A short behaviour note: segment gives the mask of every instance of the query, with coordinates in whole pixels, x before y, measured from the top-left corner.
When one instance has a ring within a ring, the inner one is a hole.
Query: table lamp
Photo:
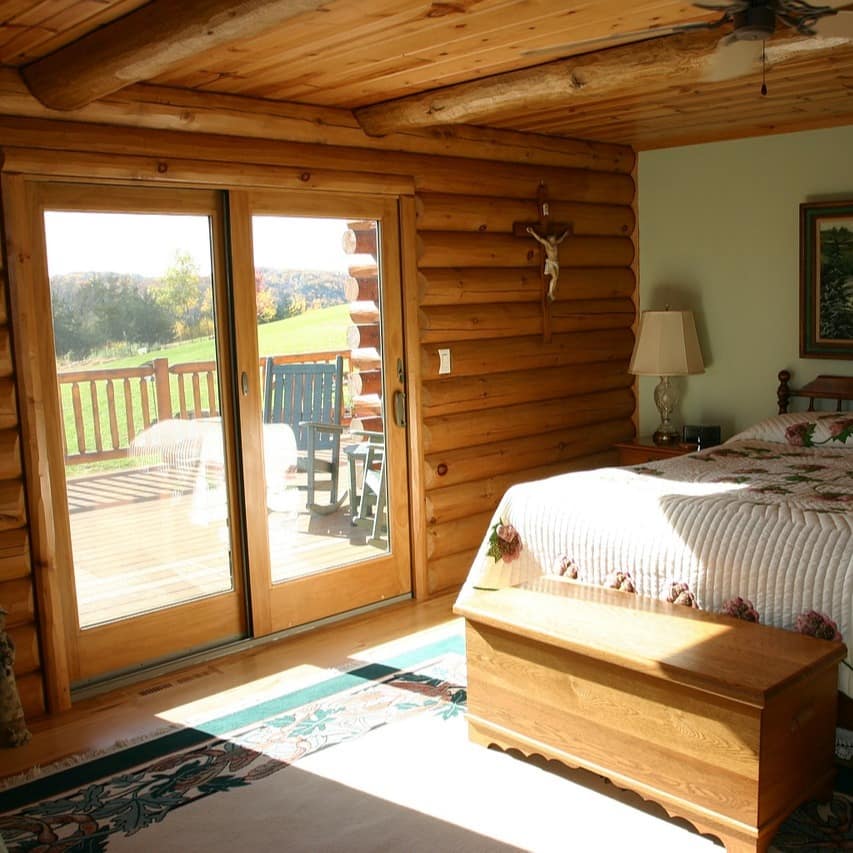
[[[679,440],[679,432],[670,420],[677,402],[677,395],[670,382],[670,376],[704,373],[704,366],[692,312],[688,311],[645,311],[641,314],[639,329],[629,367],[629,373],[642,376],[657,376],[661,378],[654,392],[654,399],[662,421],[653,435],[653,441],[660,445],[676,444]]]

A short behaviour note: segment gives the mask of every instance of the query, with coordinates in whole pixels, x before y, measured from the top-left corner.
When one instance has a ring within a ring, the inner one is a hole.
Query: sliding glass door
[[[53,333],[54,372],[59,403],[65,513],[60,513],[60,545],[73,569],[66,587],[71,679],[78,683],[246,635],[244,581],[233,539],[234,479],[230,472],[228,445],[234,438],[225,427],[233,418],[228,387],[229,315],[220,198],[216,193],[52,185],[41,187],[40,201]]]
[[[251,275],[255,297],[251,340],[246,343],[248,358],[259,357],[259,394],[251,404],[263,455],[263,485],[255,497],[265,508],[252,552],[269,570],[263,582],[268,591],[270,631],[305,623],[407,593],[411,590],[405,438],[400,268],[396,206],[388,201],[334,195],[325,197],[257,192],[246,199],[250,219]],[[242,334],[250,329],[248,320],[238,326]]]
[[[405,595],[411,591],[399,239],[396,203],[383,198],[309,193],[217,192],[36,182],[33,197],[37,311],[52,320],[52,334],[39,344],[42,368],[56,395],[48,443],[60,589],[71,683],[77,686],[242,638],[261,636]]]

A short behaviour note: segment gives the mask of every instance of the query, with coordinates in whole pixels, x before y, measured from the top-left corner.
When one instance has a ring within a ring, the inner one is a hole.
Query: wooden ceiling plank
[[[539,65],[548,58],[525,55],[529,45],[524,41],[524,52],[519,49],[517,30],[511,34],[515,40],[497,46],[485,48],[474,43],[455,54],[443,44],[431,45],[410,50],[400,49],[407,57],[419,60],[404,69],[390,59],[368,64],[360,55],[352,64],[344,81],[338,68],[341,63],[346,64],[344,57],[337,53],[334,67],[328,66],[313,78],[318,90],[323,92],[324,102],[330,105],[344,105],[354,108],[403,96],[411,92],[439,88],[472,79],[472,61],[476,59],[473,74],[479,79],[521,68]],[[291,87],[289,78],[285,77],[285,84],[271,87],[267,85],[266,91],[276,97],[299,100],[305,93]],[[391,45],[382,48],[394,56],[400,55]],[[584,49],[565,49],[563,54],[578,54]],[[580,30],[575,37],[579,40],[584,37]],[[263,92],[255,90],[254,94],[263,96]],[[244,86],[243,91],[250,91],[250,86]]]
[[[626,11],[624,1],[610,0],[566,10],[564,2],[540,2],[534,7],[514,1],[501,3],[480,3],[461,14],[430,17],[430,13],[398,15],[381,22],[370,20],[339,22],[321,32],[310,32],[299,22],[297,43],[288,47],[285,63],[269,67],[270,51],[282,52],[272,36],[262,36],[252,41],[248,59],[239,78],[225,78],[218,90],[264,97],[272,95],[287,100],[300,99],[306,92],[288,85],[294,77],[302,79],[306,73],[318,75],[317,89],[322,92],[324,103],[351,106],[370,100],[383,100],[420,89],[431,88],[516,67],[541,63],[542,59],[523,54],[530,47],[610,34],[616,29],[638,30],[651,26],[714,18],[710,13],[665,0],[637,3]],[[206,67],[229,72],[230,58],[219,51]],[[369,75],[369,86],[360,85],[354,94],[353,77]],[[318,68],[317,57],[334,54],[335,61]],[[155,81],[167,85],[179,85],[179,81],[170,75]],[[414,73],[398,62],[403,57],[411,60]],[[376,50],[373,39],[381,39],[381,52]],[[334,18],[337,9],[331,8],[328,17]]]
[[[55,109],[68,110],[78,108],[133,83],[153,77],[187,56],[267,30],[303,13],[316,11],[324,0],[184,0],[179,5],[172,0],[153,0],[147,4],[42,59],[23,67],[22,74],[33,94],[44,104]]]
[[[0,54],[0,63],[15,66],[24,64],[54,51],[74,41],[97,27],[102,26],[147,2],[146,0],[78,0],[66,0],[67,9],[50,18],[49,27],[41,32],[41,38],[37,41],[29,40],[21,46],[14,49],[5,48]]]
[[[639,150],[764,135],[833,126],[853,123],[853,99],[848,98],[848,104],[840,104],[833,93],[799,104],[785,101],[785,121],[779,121],[779,107],[763,112],[742,108],[733,113],[730,102],[710,111],[699,111],[691,115],[651,116],[647,118],[632,116],[610,126],[596,125],[597,132],[603,140],[615,141],[630,136]]]
[[[291,23],[286,44],[282,43],[281,32],[271,31],[240,42],[231,48],[209,51],[203,56],[191,56],[168,71],[148,81],[157,85],[174,86],[174,77],[203,70],[228,75],[239,73],[245,77],[264,76],[271,61],[277,60],[298,75],[305,73],[305,67],[300,68],[300,62],[307,63],[308,69],[316,72],[324,57],[334,56],[336,65],[340,53],[350,47],[353,41],[361,42],[360,50],[369,57],[377,55],[377,44],[383,44],[388,32],[412,22],[411,6],[400,9],[401,0],[372,0],[367,10],[363,3],[345,3],[331,4],[320,17],[310,17]]]
[[[56,36],[56,32],[36,26],[15,29],[7,28],[4,33],[9,36],[8,40],[0,42],[0,64],[14,65],[15,58],[34,50],[46,41]]]

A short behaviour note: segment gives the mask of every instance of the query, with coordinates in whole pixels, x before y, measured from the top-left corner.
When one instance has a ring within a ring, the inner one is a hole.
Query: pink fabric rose
[[[727,601],[723,606],[722,613],[737,619],[755,623],[759,622],[760,618],[758,613],[751,601],[742,598],[738,596]]]
[[[798,615],[794,628],[798,632],[821,639],[840,642],[842,638],[836,623],[827,615],[814,610],[810,610]]]
[[[794,423],[786,428],[785,435],[786,441],[793,446],[803,446],[808,447],[813,446],[813,436],[815,429],[815,424],[811,422]]]
[[[578,579],[579,571],[579,567],[573,559],[567,556],[562,556],[557,562],[557,571],[559,575],[574,580]]]
[[[671,603],[696,608],[698,609],[695,596],[690,590],[688,585],[683,582],[673,582],[666,600]]]
[[[615,571],[609,575],[605,581],[605,587],[629,593],[635,593],[636,591],[632,578],[629,572]]]
[[[522,551],[522,546],[519,534],[513,526],[502,521],[494,526],[490,536],[488,553],[496,562],[502,559],[508,563],[514,561]]]

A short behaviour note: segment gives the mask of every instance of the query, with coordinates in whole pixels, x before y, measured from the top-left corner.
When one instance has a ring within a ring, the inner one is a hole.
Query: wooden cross
[[[555,297],[559,270],[559,244],[572,233],[572,224],[553,222],[550,217],[550,206],[547,187],[544,182],[540,182],[536,192],[538,220],[534,222],[513,222],[513,236],[535,239],[539,244],[541,292],[541,300],[543,315],[543,339],[546,343],[551,341],[551,303]]]

